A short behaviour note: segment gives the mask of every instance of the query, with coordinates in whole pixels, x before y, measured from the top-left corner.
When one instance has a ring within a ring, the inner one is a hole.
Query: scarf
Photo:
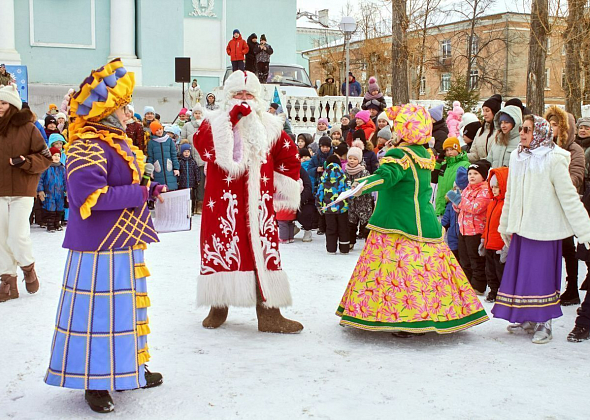
[[[553,136],[549,122],[543,118],[533,115],[534,119],[533,137],[529,146],[525,147],[519,144],[518,149],[518,155],[520,159],[525,159],[533,155],[533,154],[538,156],[543,155],[554,149],[555,145],[553,141]]]
[[[364,95],[364,100],[366,101],[377,100],[383,98],[383,93],[379,92],[377,95],[373,95],[368,92]]]
[[[346,163],[345,168],[345,172],[350,175],[352,176],[356,175],[364,170],[365,168],[361,163],[357,164],[357,166],[353,168],[348,165],[348,163]]]

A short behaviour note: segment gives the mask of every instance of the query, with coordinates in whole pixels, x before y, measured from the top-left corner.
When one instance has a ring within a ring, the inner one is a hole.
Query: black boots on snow
[[[114,404],[112,399],[108,391],[104,390],[85,390],[85,399],[89,406],[92,410],[98,413],[106,413],[114,411]]]
[[[590,328],[586,327],[578,326],[576,325],[572,331],[568,334],[567,339],[570,342],[581,342],[590,338]]]

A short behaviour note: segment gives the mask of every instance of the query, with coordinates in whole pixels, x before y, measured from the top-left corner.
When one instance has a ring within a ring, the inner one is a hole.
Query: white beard
[[[259,113],[261,109],[256,100],[247,100],[231,99],[228,104],[230,109],[245,102],[250,106],[252,112],[246,116],[242,117],[236,126],[237,132],[233,134],[240,137],[244,144],[244,155],[256,160],[266,161],[266,157],[269,148],[266,131]]]

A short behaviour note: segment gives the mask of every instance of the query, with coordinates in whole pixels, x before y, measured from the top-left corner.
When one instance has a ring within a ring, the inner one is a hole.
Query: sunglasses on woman
[[[529,134],[527,133],[532,132],[532,128],[528,127],[524,127],[522,126],[520,127],[519,128],[519,132],[524,132],[524,134]]]

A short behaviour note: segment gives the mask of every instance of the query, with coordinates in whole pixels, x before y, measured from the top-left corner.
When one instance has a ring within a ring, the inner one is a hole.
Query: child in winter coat
[[[358,112],[355,116],[356,126],[354,130],[348,134],[347,142],[351,147],[354,140],[354,136],[358,130],[362,130],[364,133],[366,143],[370,141],[375,130],[375,125],[371,119],[370,112],[371,111],[365,110]]]
[[[391,142],[392,136],[391,130],[388,126],[381,129],[377,134],[376,140],[377,144],[374,150],[378,154],[376,154],[378,161],[383,157],[388,149],[385,145],[389,142]]]
[[[310,162],[309,151],[307,156],[299,156],[302,164],[300,171],[300,178],[303,184],[303,188],[300,199],[300,206],[297,212],[297,220],[301,225],[304,232],[302,242],[312,242],[312,230],[314,213],[317,213],[315,206],[312,184],[309,176],[303,164]]]
[[[333,150],[331,146],[331,139],[327,136],[323,136],[319,141],[319,150],[311,159],[308,169],[308,174],[312,183],[314,195],[317,193],[317,185],[324,171],[324,165],[328,157],[333,154]],[[316,212],[314,219],[314,229],[317,222],[318,235],[323,235],[325,232],[325,218],[321,212]]]
[[[487,209],[485,227],[482,237],[483,237],[486,260],[486,276],[490,291],[486,297],[486,302],[495,302],[498,290],[501,284],[506,258],[508,253],[508,249],[504,243],[500,233],[498,231],[505,198],[507,183],[509,172],[507,167],[500,167],[490,171],[488,179],[488,184],[493,196],[492,200]]]
[[[40,178],[37,190],[39,198],[43,203],[44,217],[44,223],[47,227],[47,232],[54,232],[58,230],[62,230],[61,223],[64,210],[66,207],[66,172],[65,167],[60,161],[61,151],[53,146],[50,150],[52,157],[52,163],[47,170],[44,171]]]
[[[364,110],[369,110],[371,117],[371,119],[376,126],[377,124],[377,116],[385,110],[386,106],[386,102],[375,77],[370,77],[369,82],[368,90],[363,99],[363,102],[361,108]]]
[[[349,202],[349,211],[348,216],[349,228],[350,250],[354,248],[359,230],[362,232],[369,220],[373,212],[373,198],[371,194],[365,194],[358,197],[351,198]],[[368,177],[370,175],[363,162],[361,149],[357,147],[351,147],[348,152],[347,161],[345,168],[345,172],[350,185],[360,178]]]
[[[57,122],[56,118],[52,115],[49,115],[45,117],[45,132],[48,139],[52,134],[57,133],[55,134],[60,134],[60,132],[57,127]]]
[[[487,283],[485,269],[486,263],[484,245],[482,241],[482,235],[485,228],[487,208],[491,200],[489,187],[486,181],[491,164],[485,160],[480,160],[470,165],[468,169],[468,185],[460,195],[453,191],[448,191],[447,196],[459,211],[459,226],[461,235],[458,241],[464,241],[463,247],[467,252],[469,259],[469,266],[463,268],[465,273],[476,293],[482,296],[485,292]]]
[[[461,107],[460,101],[453,101],[453,110],[448,112],[446,121],[449,132],[449,137],[458,137],[460,133],[459,132],[459,127],[464,111]]]
[[[458,261],[460,261],[459,248],[459,237],[460,235],[458,219],[458,213],[453,206],[453,202],[449,201],[446,206],[444,215],[442,217],[441,224],[446,230],[446,242]],[[459,167],[457,171],[454,190],[460,194],[468,185],[467,169],[463,167]]]
[[[435,169],[432,174],[432,181],[438,185],[435,202],[435,209],[437,217],[444,214],[447,200],[445,195],[452,189],[456,176],[458,167],[468,167],[470,163],[467,154],[461,150],[459,140],[455,137],[448,137],[443,144],[443,153],[438,157]]]
[[[341,167],[344,169],[347,162],[347,154],[349,150],[348,146],[344,143],[341,143],[335,147],[333,147],[334,154],[338,156],[340,160],[341,164]]]
[[[363,161],[366,168],[371,175],[377,170],[379,166],[379,162],[376,154],[372,150],[368,150],[369,143],[362,140],[363,135],[362,131],[355,132],[355,139],[352,144],[352,146],[361,149],[363,156]],[[358,135],[361,138],[356,139]]]
[[[177,190],[178,186],[176,177],[179,176],[179,164],[177,156],[176,147],[174,141],[168,136],[164,134],[163,128],[159,121],[155,121],[150,124],[150,130],[153,134],[147,148],[147,162],[154,165],[154,180],[160,184],[166,185],[169,191]]]
[[[312,136],[308,133],[302,133],[297,136],[297,145],[299,150],[298,150],[301,157],[301,151],[304,149],[309,151],[310,149],[309,148],[313,141]],[[311,153],[310,156],[312,156]]]
[[[334,201],[343,192],[350,188],[347,181],[344,171],[342,170],[339,158],[335,155],[331,155],[326,162],[326,168],[319,181],[316,195],[319,209],[325,216],[326,232],[326,249],[329,254],[336,254],[337,248],[344,254],[349,253],[349,247],[348,200],[343,201],[329,207],[325,207]]]
[[[63,136],[60,134],[54,133],[49,136],[48,143],[48,147],[50,148],[54,147],[60,151],[60,161],[65,167],[66,159],[66,155],[63,150],[63,145],[65,144],[65,140]]]
[[[197,210],[197,191],[200,181],[200,173],[198,164],[191,155],[191,146],[188,142],[188,140],[184,140],[180,147],[179,165],[180,165],[179,171],[180,175],[178,181],[179,189],[185,189],[190,188],[191,192],[192,214],[196,214]]]
[[[327,118],[319,118],[317,123],[316,130],[316,131],[313,136],[313,142],[318,142],[321,137],[330,135],[329,130],[328,123],[329,125]]]

